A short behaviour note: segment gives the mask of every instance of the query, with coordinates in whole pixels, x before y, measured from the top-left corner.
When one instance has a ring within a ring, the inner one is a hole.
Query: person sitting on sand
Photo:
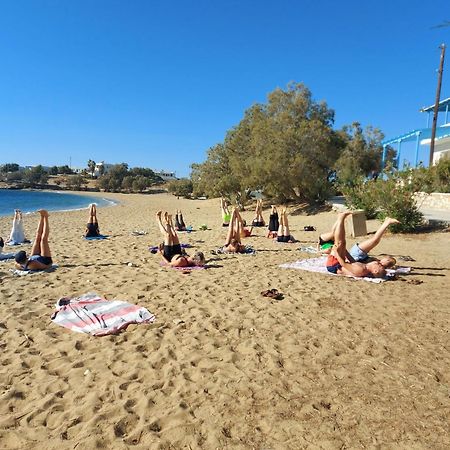
[[[9,239],[6,241],[12,244],[20,244],[26,242],[30,242],[26,240],[25,235],[23,224],[22,212],[20,210],[16,209],[14,213],[13,222],[11,231]]]
[[[181,246],[172,221],[172,217],[166,212],[164,215],[164,225],[162,221],[162,211],[158,211],[156,215],[157,220],[160,230],[164,237],[164,243],[160,246],[159,251],[164,261],[172,267],[180,267],[205,266],[205,258],[203,252],[198,252],[192,257],[186,254],[182,251]]]
[[[295,238],[291,235],[289,227],[287,215],[286,208],[282,208],[280,215],[280,219],[279,226],[276,238],[278,242],[288,243],[292,243],[295,242]]]
[[[48,241],[49,233],[48,212],[45,210],[40,210],[40,219],[30,257],[28,259],[25,251],[19,251],[15,256],[16,266],[22,270],[44,270],[50,268],[53,262],[52,260],[51,253]]]
[[[252,226],[255,227],[264,227],[265,223],[264,219],[262,215],[262,200],[258,198],[256,202],[255,217],[252,222]]]
[[[229,228],[227,235],[226,241],[223,247],[223,252],[230,253],[245,253],[245,246],[241,242],[241,238],[243,234],[243,221],[238,208],[234,208],[231,217]]]
[[[382,237],[387,229],[390,225],[400,223],[397,219],[387,217],[372,237],[360,243],[355,243],[348,253],[347,259],[352,262],[365,262],[370,258],[368,253],[380,243]],[[319,236],[318,251],[329,254],[334,243],[334,235],[337,223],[337,220],[330,232],[324,233]],[[392,267],[396,264],[396,260],[391,256],[386,256],[380,259],[372,258],[372,260],[377,260],[386,268]]]
[[[0,237],[0,253],[2,253],[4,248],[4,244],[5,244],[3,239],[4,238]]]
[[[230,211],[229,210],[227,201],[222,197],[220,200],[220,203],[222,215],[222,226],[224,227],[228,227],[230,223],[231,217]]]
[[[97,214],[96,206],[95,202],[89,205],[89,218],[88,222],[86,226],[85,237],[96,237],[100,235],[99,227],[96,212]]]
[[[271,213],[269,217],[268,233],[267,237],[270,238],[276,238],[279,226],[279,218],[276,206],[272,205],[271,207],[272,209]]]
[[[326,267],[329,273],[340,274],[347,276],[360,277],[368,277],[381,278],[386,275],[386,271],[379,261],[375,261],[365,264],[357,261],[352,262],[347,259],[348,253],[346,248],[345,229],[345,218],[353,213],[350,212],[339,213],[336,223],[334,239],[334,244],[331,253],[327,256]]]
[[[176,212],[175,219],[175,227],[176,231],[186,231],[187,229],[187,228],[184,222],[183,216],[181,211],[177,210]]]

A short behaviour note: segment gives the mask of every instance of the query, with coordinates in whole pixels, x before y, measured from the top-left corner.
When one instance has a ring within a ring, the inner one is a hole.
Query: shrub
[[[173,194],[177,196],[182,196],[188,198],[190,198],[193,191],[193,185],[190,179],[179,179],[179,180],[175,180],[171,181],[168,185],[168,191]]]
[[[346,206],[350,209],[360,209],[364,210],[368,219],[374,219],[377,215],[377,210],[378,206],[374,187],[375,181],[371,181],[366,183],[361,179],[358,179],[352,187],[348,185],[340,187],[343,194],[344,193]]]

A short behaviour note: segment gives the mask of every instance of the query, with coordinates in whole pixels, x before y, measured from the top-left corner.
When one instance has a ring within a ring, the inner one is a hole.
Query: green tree
[[[42,165],[38,165],[38,166],[33,167],[25,172],[24,175],[24,180],[32,184],[44,184],[47,182],[48,178],[48,174],[44,169]]]
[[[82,186],[87,184],[87,182],[83,176],[79,175],[71,175],[66,178],[66,185],[70,188],[76,190],[80,190]]]
[[[292,83],[285,90],[277,89],[268,95],[267,104],[257,104],[248,109],[240,123],[227,133],[224,142],[211,148],[204,163],[193,165],[191,179],[194,186],[194,194],[202,192],[209,196],[240,194],[243,198],[247,190],[263,189],[265,195],[284,201],[288,199],[298,199],[313,202],[326,200],[331,188],[328,175],[338,157],[342,147],[341,141],[333,130],[334,111],[328,108],[325,102],[314,102],[310,91],[302,84]]]
[[[354,122],[349,126],[345,126],[337,133],[344,146],[340,156],[335,165],[339,182],[344,185],[351,184],[360,177],[366,177],[373,172],[379,173],[381,170],[381,162],[383,149],[381,143],[384,137],[383,133],[378,129],[371,127],[367,127],[364,131],[358,122]],[[391,150],[388,154],[390,162],[395,155]]]
[[[89,159],[87,163],[87,166],[92,177],[94,177],[95,170],[96,166],[96,162],[94,160],[90,159]]]
[[[0,172],[5,173],[14,172],[18,172],[19,170],[19,165],[16,163],[7,163],[0,166]]]
[[[193,184],[191,180],[184,178],[183,179],[175,180],[169,182],[168,187],[168,191],[173,194],[177,196],[181,196],[186,198],[190,198],[193,191]]]
[[[52,175],[58,175],[59,171],[58,173],[58,167],[56,166],[52,166],[49,170],[49,174]]]

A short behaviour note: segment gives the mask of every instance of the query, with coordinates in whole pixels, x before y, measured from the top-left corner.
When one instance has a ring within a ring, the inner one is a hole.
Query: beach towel
[[[149,233],[143,230],[135,230],[131,232],[131,235],[136,236],[141,236],[146,235]]]
[[[117,333],[125,329],[131,324],[152,323],[156,317],[145,308],[119,300],[107,300],[94,293],[88,293],[78,297],[72,298],[66,297],[59,299],[56,305],[56,311],[52,314],[51,319],[54,323],[65,327],[77,332],[90,334],[94,336],[103,336]]]
[[[237,252],[239,253],[233,252],[229,252],[224,250],[223,247],[221,247],[216,250],[212,250],[211,253],[214,254],[234,254],[232,255],[243,254],[254,255],[256,254],[256,250],[251,246],[250,245],[246,245],[243,252]]]
[[[90,241],[97,240],[101,240],[108,239],[109,236],[107,235],[99,235],[97,236],[92,236],[88,237],[84,236],[84,239]]]
[[[58,268],[58,264],[53,264],[50,268],[42,270],[28,270],[14,269],[10,269],[10,273],[11,272],[16,276],[21,276],[37,274],[42,273],[48,273],[52,272]]]
[[[207,265],[201,266],[190,266],[178,267],[174,267],[164,261],[163,261],[159,264],[163,267],[169,267],[173,269],[184,271],[196,270],[207,269],[208,267]]]
[[[29,244],[32,242],[29,240],[20,241],[11,240],[7,242],[6,245],[11,246],[16,246],[24,244]]]
[[[328,275],[338,276],[342,277],[342,275],[334,274],[327,271],[326,264],[327,256],[323,256],[321,257],[313,258],[301,260],[291,263],[286,263],[279,266],[282,268],[287,268],[303,270],[307,271],[320,273]],[[387,280],[391,279],[396,274],[404,274],[410,272],[411,268],[407,267],[400,267],[396,269],[388,269],[387,272],[388,276],[385,278],[357,277],[345,277],[347,278],[366,281],[374,283],[380,283]]]
[[[13,259],[15,257],[15,253],[0,253],[0,260],[6,260]]]
[[[300,251],[306,253],[315,254],[319,253],[317,250],[317,248],[312,246],[301,246],[297,249]]]
[[[159,246],[149,246],[148,249],[150,252],[154,254],[158,252]],[[180,244],[182,249],[189,248],[193,247],[190,245],[192,244],[185,243],[187,244]]]

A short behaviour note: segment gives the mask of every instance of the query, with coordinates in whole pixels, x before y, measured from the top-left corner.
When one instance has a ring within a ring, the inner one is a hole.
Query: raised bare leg
[[[43,256],[47,257],[51,257],[51,253],[48,241],[49,234],[50,228],[49,230],[48,213],[46,210],[42,210],[40,211],[39,211],[43,220],[43,229],[41,238],[40,251],[40,255]]]
[[[369,253],[374,247],[378,245],[383,235],[388,227],[392,224],[401,223],[396,219],[387,217],[372,237],[358,244],[359,248],[364,252]]]
[[[343,260],[346,256],[346,248],[345,225],[345,220],[347,216],[353,214],[350,212],[339,213],[336,223],[334,239],[335,247],[336,251]]]

